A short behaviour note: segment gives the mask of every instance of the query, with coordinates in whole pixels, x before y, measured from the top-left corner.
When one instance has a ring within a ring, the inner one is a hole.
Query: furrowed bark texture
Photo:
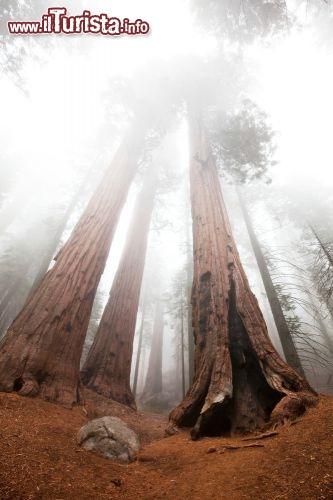
[[[119,149],[108,170],[69,239],[57,256],[55,265],[44,277],[35,292],[26,303],[0,343],[0,390],[8,392],[16,391],[20,394],[30,396],[38,395],[46,400],[57,402],[66,406],[70,406],[81,401],[79,375],[79,366],[82,349],[97,286],[105,265],[114,232],[127,192],[136,170],[139,150],[138,139],[134,139],[134,134],[130,133]]]
[[[265,289],[277,329],[285,357],[288,364],[297,370],[300,374],[304,376],[304,372],[302,366],[299,356],[293,341],[292,336],[285,317],[269,271],[262,251],[260,245],[253,228],[252,222],[247,210],[240,190],[238,189],[237,191],[242,212],[252,246]]]
[[[198,117],[190,116],[190,171],[194,258],[194,275],[192,297],[194,334],[196,347],[194,380],[185,398],[170,414],[168,433],[174,433],[177,426],[193,426],[192,435],[193,440],[204,434],[245,433],[262,426],[270,419],[278,421],[301,414],[307,405],[316,404],[317,396],[304,379],[281,359],[269,339],[266,326],[256,298],[250,290],[231,231],[227,213],[223,200],[216,168],[204,130]]]
[[[109,299],[104,311],[97,333],[82,370],[82,380],[85,385],[96,392],[121,403],[136,408],[135,401],[130,386],[130,376],[134,334],[146,253],[147,242],[156,186],[156,168],[147,172],[143,187],[134,208],[134,215],[130,227],[126,244],[110,293]]]

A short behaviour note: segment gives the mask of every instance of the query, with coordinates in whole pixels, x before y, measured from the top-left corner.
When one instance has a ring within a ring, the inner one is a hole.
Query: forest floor
[[[36,399],[24,398],[17,395],[0,393],[0,500],[44,499],[49,500],[149,499],[254,499],[258,500],[333,499],[333,396],[321,396],[318,407],[309,409],[303,418],[292,425],[286,425],[278,429],[278,433],[264,439],[245,440],[240,438],[205,438],[195,442],[191,441],[187,432],[163,439],[166,416],[133,411],[116,403],[112,403],[91,393],[87,393],[87,404],[85,408],[78,407],[70,410]],[[120,465],[82,449],[76,443],[77,430],[90,418],[110,414],[121,417],[140,435],[142,446],[138,460],[128,465]]]

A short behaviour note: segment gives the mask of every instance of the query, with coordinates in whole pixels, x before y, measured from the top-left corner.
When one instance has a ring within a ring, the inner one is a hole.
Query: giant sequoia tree
[[[264,425],[269,419],[278,420],[301,414],[307,405],[316,404],[317,396],[304,379],[281,359],[270,341],[265,323],[256,298],[250,290],[231,231],[227,213],[223,200],[214,159],[200,114],[192,111],[189,118],[190,134],[190,174],[193,229],[194,275],[192,297],[194,334],[196,347],[194,380],[184,400],[171,412],[168,430],[171,434],[177,426],[193,426],[192,435],[194,439],[204,434],[229,432],[234,433],[248,432]]]
[[[87,387],[105,396],[135,408],[135,401],[130,386],[130,376],[134,334],[146,253],[147,241],[157,182],[157,167],[153,164],[146,174],[143,187],[138,197],[125,248],[115,277],[112,286],[108,302],[106,306],[92,346],[82,369],[82,380]]]
[[[9,392],[15,391],[23,395],[38,395],[46,400],[55,401],[69,406],[80,401],[79,365],[83,344],[98,283],[103,271],[118,218],[131,182],[137,167],[138,158],[143,139],[142,126],[133,128],[119,148],[109,168],[69,239],[56,258],[55,265],[45,276],[9,329],[0,344],[0,390]]]

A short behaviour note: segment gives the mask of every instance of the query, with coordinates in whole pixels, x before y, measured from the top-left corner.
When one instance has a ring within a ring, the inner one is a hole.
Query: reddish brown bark
[[[277,420],[287,418],[302,413],[307,405],[316,404],[317,396],[304,379],[281,359],[270,341],[265,323],[256,298],[250,290],[231,231],[227,213],[223,200],[215,163],[203,126],[198,118],[192,116],[190,120],[190,171],[194,258],[194,275],[192,295],[194,335],[196,347],[194,380],[184,400],[171,412],[168,433],[174,432],[177,426],[194,426],[192,433],[193,440],[203,434],[241,433],[248,432],[264,425],[270,418]]]
[[[147,172],[144,184],[134,209],[134,215],[129,230],[126,244],[110,293],[109,299],[104,311],[97,333],[82,370],[82,379],[84,384],[91,389],[107,397],[135,408],[135,401],[130,386],[131,362],[136,319],[145,260],[148,235],[156,187],[156,170],[153,166],[153,170]]]
[[[122,144],[104,177],[69,239],[57,256],[55,265],[45,276],[36,290],[17,317],[0,343],[0,390],[9,392],[16,391],[23,395],[38,395],[44,399],[70,406],[80,401],[79,366],[82,348],[98,283],[106,261],[116,224],[129,187],[136,170],[139,148],[138,139],[134,139],[134,133],[138,131],[133,131]]]

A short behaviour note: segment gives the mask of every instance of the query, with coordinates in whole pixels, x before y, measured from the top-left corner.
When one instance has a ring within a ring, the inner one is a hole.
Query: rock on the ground
[[[86,449],[94,452],[105,457],[110,458],[122,463],[127,463],[134,460],[140,447],[139,439],[135,432],[128,427],[122,420],[116,417],[107,416],[92,420],[80,429],[77,436],[78,443]]]

